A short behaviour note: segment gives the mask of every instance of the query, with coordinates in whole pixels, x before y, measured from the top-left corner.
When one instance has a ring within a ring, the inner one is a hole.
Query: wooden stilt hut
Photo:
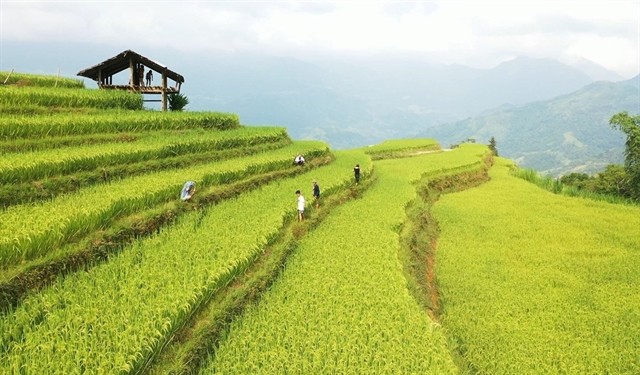
[[[167,95],[173,93],[179,93],[181,86],[184,81],[183,76],[169,69],[161,64],[130,50],[127,50],[96,65],[78,72],[77,75],[92,79],[97,82],[99,88],[104,89],[114,89],[127,90],[144,94],[161,94],[161,100],[145,100],[148,101],[162,101],[162,111],[167,111]],[[125,85],[113,85],[113,78],[114,75],[127,69],[130,69],[129,80],[129,84]],[[145,84],[146,76],[149,70],[160,74],[161,82],[161,86]],[[174,86],[168,86],[168,79],[174,80]]]

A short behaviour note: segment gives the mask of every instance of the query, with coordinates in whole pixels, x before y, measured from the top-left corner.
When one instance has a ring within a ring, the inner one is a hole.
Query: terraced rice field
[[[0,374],[164,374],[169,373],[290,374],[640,374],[640,210],[637,205],[614,204],[552,194],[509,174],[509,160],[493,159],[485,145],[466,144],[445,153],[435,139],[390,140],[369,148],[337,151],[320,141],[291,140],[283,127],[243,127],[237,114],[218,112],[158,113],[137,108],[138,96],[117,97],[82,89],[76,81],[16,74],[0,102]],[[191,201],[179,201],[180,188],[188,180],[196,180],[197,192]],[[295,190],[306,196],[305,221],[297,222]],[[322,194],[317,208],[311,194],[311,181],[318,181]],[[293,165],[294,156],[301,153],[307,158],[304,167]],[[359,163],[363,179],[356,185],[352,170]]]

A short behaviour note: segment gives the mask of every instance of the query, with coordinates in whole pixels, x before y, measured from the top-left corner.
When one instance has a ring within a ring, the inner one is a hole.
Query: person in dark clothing
[[[153,79],[153,74],[151,69],[150,68],[146,74],[146,86],[151,86],[151,83]]]
[[[359,164],[355,164],[357,165],[354,168],[354,175],[356,183],[357,184],[359,183],[360,177],[360,169]]]
[[[319,208],[320,190],[320,188],[315,179],[313,182],[313,195],[315,203],[315,207],[318,208]]]

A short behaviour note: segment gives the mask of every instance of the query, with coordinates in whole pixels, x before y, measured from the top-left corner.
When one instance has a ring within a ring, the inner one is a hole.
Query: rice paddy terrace
[[[292,140],[283,127],[242,125],[236,114],[212,112],[162,113],[144,110],[139,95],[83,89],[81,81],[15,73],[0,92],[0,374],[518,374],[639,374],[640,362],[640,207],[553,194],[513,175],[511,161],[493,157],[485,145],[465,144],[447,152],[431,139],[391,140],[369,148],[335,151],[322,142]],[[189,202],[179,200],[180,189],[187,180],[197,181],[197,192]],[[307,199],[304,221],[298,223],[294,191],[300,190]],[[312,199],[312,180],[322,187],[318,208]],[[359,163],[363,178],[356,184],[352,172]],[[297,153],[305,155],[305,166],[292,164]]]

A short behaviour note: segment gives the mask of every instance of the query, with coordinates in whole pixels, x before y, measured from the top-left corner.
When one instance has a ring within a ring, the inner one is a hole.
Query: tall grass
[[[553,177],[540,175],[536,170],[523,168],[512,167],[509,174],[532,183],[546,190],[557,194],[561,194],[569,196],[586,198],[598,201],[602,201],[610,203],[623,204],[638,204],[632,200],[618,196],[607,194],[592,192],[577,188],[573,186],[564,185],[559,179],[554,179]]]
[[[13,139],[92,134],[105,133],[138,132],[157,130],[174,130],[199,128],[210,129],[229,129],[239,127],[240,123],[238,114],[215,112],[166,112],[144,111],[109,111],[97,113],[85,114],[60,114],[45,116],[0,116],[0,140],[8,141]]]
[[[398,158],[417,155],[421,153],[440,150],[440,145],[436,140],[430,139],[398,139],[394,140],[388,140],[376,145],[374,145],[364,148],[364,151],[371,156],[374,160],[392,158]]]
[[[5,108],[18,108],[22,106],[34,106],[76,108],[82,108],[87,107],[103,109],[117,109],[140,110],[143,108],[143,97],[139,94],[126,91],[112,90],[105,90],[93,89],[95,90],[69,88],[65,89],[55,89],[39,87],[28,87],[0,86],[0,113]]]
[[[51,75],[44,75],[15,72],[5,71],[0,71],[0,85],[12,85],[20,87],[44,87],[67,88],[84,88],[84,82],[80,79],[75,79]]]
[[[212,131],[201,129],[189,129],[182,131],[170,131],[148,132],[129,142],[107,143],[96,145],[86,145],[75,147],[49,149],[23,153],[7,153],[0,160],[0,183],[18,183],[56,176],[62,174],[71,174],[84,171],[90,171],[97,168],[170,157],[187,154],[196,154],[209,151],[273,142],[287,137],[286,130],[282,128],[254,127],[243,127],[227,131]]]

